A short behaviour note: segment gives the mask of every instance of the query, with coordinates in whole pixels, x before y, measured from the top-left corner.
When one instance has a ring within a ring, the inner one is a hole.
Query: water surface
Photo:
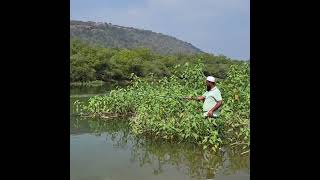
[[[141,137],[135,137],[131,134],[128,119],[99,120],[90,118],[82,119],[71,113],[70,130],[70,175],[72,180],[103,180],[152,179],[173,179],[177,180],[182,179],[227,179],[250,180],[250,170],[249,154],[242,155],[238,152],[232,152],[226,149],[222,152],[215,154],[204,151],[195,145],[183,143],[173,143],[162,141],[156,141],[149,138]],[[72,103],[76,100],[84,101],[94,94],[105,94],[110,88],[95,90],[90,88],[85,90],[71,90],[70,104],[71,112],[73,111]]]

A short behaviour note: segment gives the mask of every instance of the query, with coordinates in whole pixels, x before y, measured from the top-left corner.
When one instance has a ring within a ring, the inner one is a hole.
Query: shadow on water
[[[203,150],[195,145],[186,143],[173,143],[153,140],[145,137],[135,137],[131,134],[128,120],[124,119],[103,120],[95,119],[80,119],[76,117],[73,117],[70,132],[72,134],[90,133],[100,137],[103,133],[106,138],[106,142],[112,142],[113,146],[114,147],[122,149],[130,149],[130,162],[137,162],[140,167],[153,167],[152,171],[153,175],[158,175],[165,172],[169,166],[174,168],[191,178],[198,179],[211,179],[216,178],[216,176],[232,175],[240,171],[245,172],[248,177],[250,167],[249,162],[249,155],[240,155],[240,153],[236,151],[231,151],[227,149],[223,152],[213,153]]]

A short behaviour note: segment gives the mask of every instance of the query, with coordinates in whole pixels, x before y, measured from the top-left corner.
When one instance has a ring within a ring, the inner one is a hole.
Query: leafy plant
[[[117,115],[130,117],[130,126],[134,135],[143,135],[165,140],[178,142],[183,141],[193,142],[203,147],[203,149],[209,149],[216,151],[222,147],[222,145],[241,146],[244,152],[250,148],[250,94],[249,63],[240,63],[231,66],[226,79],[219,82],[217,86],[221,90],[224,101],[221,112],[221,117],[216,119],[207,119],[202,116],[202,103],[197,101],[189,101],[180,97],[201,95],[203,94],[205,83],[205,76],[203,72],[204,65],[200,59],[194,66],[187,63],[182,66],[175,66],[172,75],[159,80],[149,81],[150,79],[154,79],[151,73],[148,78],[140,78],[131,73],[132,82],[130,86],[113,90],[106,96],[96,96],[89,99],[86,105],[79,102],[75,102],[77,112],[94,116],[105,117]]]

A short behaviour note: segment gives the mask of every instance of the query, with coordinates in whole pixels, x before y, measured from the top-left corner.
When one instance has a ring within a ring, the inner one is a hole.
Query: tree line
[[[70,82],[88,82],[97,80],[106,82],[115,81],[130,80],[132,73],[140,77],[144,77],[151,73],[153,74],[155,78],[161,78],[172,74],[175,66],[179,64],[183,64],[187,62],[191,65],[196,64],[199,59],[205,64],[204,73],[206,75],[212,75],[218,78],[222,79],[226,78],[227,72],[230,65],[241,62],[233,60],[221,55],[218,56],[206,53],[190,54],[183,54],[163,55],[152,52],[150,49],[144,48],[127,49],[123,48],[108,48],[93,44],[87,43],[78,39],[70,39]]]

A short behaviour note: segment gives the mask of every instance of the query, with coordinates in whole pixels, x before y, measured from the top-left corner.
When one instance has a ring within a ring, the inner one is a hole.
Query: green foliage
[[[242,145],[244,151],[250,147],[250,94],[249,71],[249,64],[245,63],[236,64],[231,66],[227,79],[223,81],[218,82],[218,86],[221,90],[224,101],[221,113],[221,117],[216,119],[205,119],[202,115],[202,103],[197,101],[189,101],[180,97],[190,96],[194,96],[203,94],[205,83],[205,76],[203,73],[204,64],[200,60],[194,65],[186,64],[182,66],[175,66],[171,76],[150,82],[145,78],[140,78],[132,74],[132,85],[125,88],[119,88],[110,92],[108,96],[97,96],[90,98],[87,105],[76,102],[76,109],[79,114],[87,114],[100,117],[115,114],[131,116],[130,124],[132,131],[135,135],[142,135],[151,136],[157,139],[163,139],[171,141],[185,141],[194,142],[200,145],[205,149],[218,150],[223,144]],[[148,79],[154,79],[154,75],[150,74]]]
[[[236,61],[232,61],[223,56],[216,56],[208,54],[197,54],[189,55],[185,54],[165,55],[154,54],[150,49],[143,48],[131,49],[113,49],[90,45],[78,39],[71,39],[70,46],[70,82],[85,82],[97,80],[106,82],[111,81],[116,81],[131,80],[130,74],[133,73],[139,77],[146,77],[148,74],[153,73],[155,78],[170,77],[175,70],[181,73],[182,69],[177,69],[173,68],[178,64],[184,64],[187,62],[192,66],[196,65],[196,59],[201,59],[205,64],[202,72],[206,75],[213,75],[219,78],[225,78],[228,69],[231,64],[236,64]]]
[[[250,147],[250,69],[248,63],[242,63],[244,64],[235,65],[231,66],[230,71],[229,69],[228,77],[220,86],[222,94],[226,97],[229,97],[224,100],[224,105],[222,111],[222,117],[225,121],[224,126],[228,130],[224,132],[226,140],[233,145],[242,146],[246,148]]]

